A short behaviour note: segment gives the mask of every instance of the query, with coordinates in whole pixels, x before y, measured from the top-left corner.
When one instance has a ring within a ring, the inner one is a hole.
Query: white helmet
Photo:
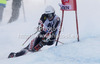
[[[48,14],[55,13],[55,11],[53,7],[51,6],[47,6],[45,10],[45,14]]]

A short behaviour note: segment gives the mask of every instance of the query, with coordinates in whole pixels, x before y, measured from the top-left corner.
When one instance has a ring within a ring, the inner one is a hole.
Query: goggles
[[[49,13],[51,14],[47,14],[48,19],[49,18],[52,18],[54,15],[54,13]]]

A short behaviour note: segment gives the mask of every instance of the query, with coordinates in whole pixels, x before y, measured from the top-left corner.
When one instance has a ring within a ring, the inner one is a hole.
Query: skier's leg
[[[56,39],[56,35],[55,34],[53,35],[52,36],[48,42],[45,42],[46,45],[53,45]]]
[[[27,49],[25,49],[21,50],[21,51],[16,53],[15,57],[21,56],[26,54],[28,51]]]
[[[56,35],[55,34],[50,38],[50,41],[47,42],[44,42],[41,37],[38,37],[37,40],[35,41],[36,45],[34,46],[34,48],[32,48],[32,51],[37,51],[42,48],[44,45],[53,45],[55,41],[56,38]],[[45,32],[41,32],[40,35],[44,35],[45,34]],[[40,38],[40,39],[39,38]],[[38,39],[39,39],[39,40]]]
[[[27,53],[28,51],[29,44],[28,46],[24,48],[24,49],[19,52],[15,53],[15,52],[10,53],[8,57],[9,58],[11,58],[21,56]]]
[[[27,49],[24,49],[19,52],[15,53],[13,52],[9,54],[8,58],[18,57],[26,54],[28,51]]]
[[[50,41],[46,44],[49,46],[54,44],[54,41]]]
[[[38,38],[37,36],[34,42],[34,46],[33,46],[31,51],[33,51],[31,52],[37,51],[41,48],[42,48],[44,44],[43,43],[42,41],[43,35],[46,33],[44,31],[40,32],[40,34],[38,36]]]
[[[36,51],[35,52],[41,49],[44,45],[42,41],[40,42],[35,46],[32,48],[32,51]]]
[[[46,42],[40,41],[36,46],[35,45],[33,49],[32,47],[32,51],[36,51],[40,50],[43,46],[48,45],[53,45],[55,41],[54,40],[50,40],[52,41]]]
[[[41,32],[38,36],[37,38],[33,39],[29,45],[19,52],[15,53],[9,53],[11,54],[7,57],[10,58],[21,56],[27,53],[27,51],[32,51],[33,52],[37,51],[41,48],[42,48],[44,44],[43,45],[42,39],[43,38],[39,36],[45,34],[44,32]]]

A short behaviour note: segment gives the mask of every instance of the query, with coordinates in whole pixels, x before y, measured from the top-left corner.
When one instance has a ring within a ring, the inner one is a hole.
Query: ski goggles
[[[49,18],[52,18],[54,15],[54,13],[49,13],[51,14],[47,14],[48,19]]]

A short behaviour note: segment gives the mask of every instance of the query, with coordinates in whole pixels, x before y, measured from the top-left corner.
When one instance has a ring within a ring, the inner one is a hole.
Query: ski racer
[[[43,13],[38,24],[38,31],[40,32],[36,38],[31,41],[29,45],[20,51],[16,53],[13,52],[9,54],[8,58],[18,57],[23,55],[27,53],[28,51],[33,52],[39,51],[43,46],[47,45],[50,46],[48,45],[53,45],[56,40],[57,33],[60,22],[60,18],[55,14],[55,11],[53,7],[51,6],[47,6],[45,10],[45,11],[44,15]]]

